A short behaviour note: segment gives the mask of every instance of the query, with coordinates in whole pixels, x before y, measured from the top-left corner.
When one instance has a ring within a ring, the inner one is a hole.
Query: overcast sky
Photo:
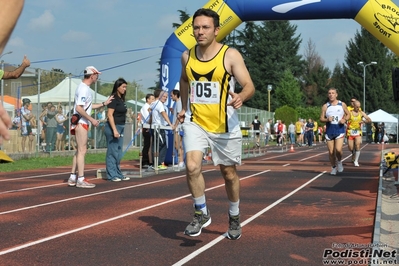
[[[4,52],[14,51],[2,58],[6,63],[19,64],[25,53],[32,62],[32,67],[44,69],[58,68],[78,76],[86,66],[93,65],[104,72],[100,79],[104,81],[113,81],[122,76],[129,81],[135,80],[146,88],[154,85],[157,75],[156,69],[165,41],[173,33],[172,22],[180,22],[177,10],[186,10],[191,15],[209,1],[177,0],[166,1],[156,0],[139,1],[131,0],[105,0],[89,1],[67,0],[26,0],[23,12]],[[343,64],[347,43],[361,27],[355,20],[344,19],[337,20],[321,20],[291,21],[298,26],[297,33],[302,36],[301,55],[309,39],[315,43],[317,51],[324,61],[326,66],[332,70],[336,63]],[[399,5],[399,0],[394,0],[395,5]],[[84,57],[78,59],[73,57]]]

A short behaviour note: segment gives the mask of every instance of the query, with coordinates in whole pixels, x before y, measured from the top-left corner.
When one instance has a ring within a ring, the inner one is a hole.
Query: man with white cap
[[[75,123],[71,123],[71,134],[76,136],[77,148],[74,157],[70,177],[68,181],[68,186],[75,186],[79,188],[94,188],[96,185],[87,181],[84,176],[85,155],[87,151],[87,147],[89,123],[96,127],[99,125],[99,121],[98,121],[90,115],[92,110],[108,105],[112,100],[114,96],[110,96],[105,102],[98,104],[92,102],[93,97],[89,86],[97,81],[99,74],[102,74],[93,66],[87,66],[84,71],[84,77],[82,81],[78,86],[75,93],[73,114],[76,119]]]

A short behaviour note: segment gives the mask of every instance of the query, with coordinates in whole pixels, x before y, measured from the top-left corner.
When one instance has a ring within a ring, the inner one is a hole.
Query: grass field
[[[53,157],[39,157],[26,159],[22,159],[9,163],[0,163],[0,172],[10,172],[35,169],[56,167],[59,166],[67,166],[72,164],[72,156],[55,156]],[[86,164],[99,163],[105,163],[106,152],[102,153],[86,154],[85,161]],[[127,151],[122,160],[135,160],[139,158],[139,150]]]

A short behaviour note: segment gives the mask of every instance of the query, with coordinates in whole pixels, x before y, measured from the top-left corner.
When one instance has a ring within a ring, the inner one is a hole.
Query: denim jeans
[[[107,146],[106,159],[106,167],[107,179],[109,180],[115,177],[122,178],[123,176],[120,167],[120,162],[122,158],[123,152],[123,137],[115,138],[111,127],[108,122],[105,124],[105,128],[104,132],[106,137]],[[124,131],[124,125],[116,125],[117,132],[122,135]]]
[[[269,133],[265,133],[265,145],[268,145],[269,139]]]
[[[291,142],[291,144],[295,144],[295,133],[289,133]]]

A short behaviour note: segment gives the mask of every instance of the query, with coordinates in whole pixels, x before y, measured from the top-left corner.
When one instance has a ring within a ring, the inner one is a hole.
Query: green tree
[[[347,48],[346,56],[342,79],[344,87],[340,88],[340,100],[348,101],[353,96],[358,97],[363,107],[363,96],[366,100],[366,112],[369,113],[381,109],[391,113],[396,113],[398,109],[398,103],[393,101],[391,74],[391,70],[395,63],[391,52],[378,40],[365,29],[361,28],[360,32],[356,32],[354,39],[349,41]],[[377,62],[377,65],[369,65],[366,68],[362,67],[374,61]],[[363,92],[364,70],[365,72],[365,95]],[[358,63],[363,61],[363,65]]]
[[[294,122],[297,120],[298,115],[297,110],[292,107],[287,105],[283,105],[285,106],[280,107],[275,110],[275,119],[284,121],[287,126],[287,123]]]
[[[326,91],[330,81],[331,72],[328,68],[324,66],[324,61],[317,52],[315,45],[311,40],[309,40],[305,49],[304,57],[305,65],[304,69],[304,73],[301,78],[302,80],[302,89],[304,94],[306,98],[304,103],[308,106],[317,106],[321,105],[324,100],[324,91]]]
[[[191,16],[187,11],[187,9],[183,10],[178,10],[179,13],[180,23],[172,23],[172,27],[175,29],[179,28],[184,22],[188,20]]]
[[[312,107],[300,107],[296,108],[298,115],[297,119],[295,121],[301,118],[305,119],[306,121],[310,118],[318,122],[318,125],[322,125],[321,124],[319,120],[321,111],[321,107],[315,106]]]
[[[283,79],[285,70],[289,68],[295,77],[299,76],[303,67],[303,62],[298,54],[299,48],[301,41],[299,36],[295,36],[297,26],[293,25],[288,21],[265,21],[258,24],[251,22],[247,23],[242,31],[238,31],[238,41],[237,48],[242,53],[250,73],[256,89],[255,95],[247,103],[248,106],[261,109],[267,109],[268,104],[267,97],[267,85],[271,84],[274,88]],[[279,106],[273,105],[273,109]],[[274,94],[274,90],[270,93]],[[273,95],[271,99],[275,99]]]
[[[305,99],[304,95],[300,89],[300,85],[293,75],[289,69],[284,71],[281,81],[276,85],[274,96],[276,100],[272,100],[275,106],[282,106],[287,105],[293,108],[304,105],[304,99]]]
[[[63,80],[67,77],[63,70],[59,69],[53,69],[49,71],[44,70],[40,70],[40,93],[43,93],[50,90],[60,83]],[[37,88],[33,88],[36,90],[33,94],[34,94],[38,93]]]

